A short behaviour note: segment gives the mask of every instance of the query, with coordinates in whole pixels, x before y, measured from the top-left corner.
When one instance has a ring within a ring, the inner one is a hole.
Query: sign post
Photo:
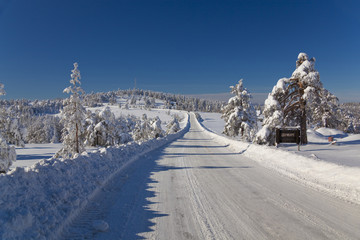
[[[300,129],[293,129],[285,128],[281,129],[277,128],[276,131],[276,142],[277,146],[279,143],[296,143],[298,146],[298,151],[300,151]]]

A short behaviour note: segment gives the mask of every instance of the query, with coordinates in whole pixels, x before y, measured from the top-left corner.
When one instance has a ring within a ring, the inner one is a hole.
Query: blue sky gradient
[[[269,92],[280,77],[289,77],[294,70],[298,52],[305,52],[311,57],[316,57],[316,68],[319,72],[324,86],[344,101],[360,101],[360,87],[358,71],[360,67],[360,1],[334,0],[300,1],[294,0],[252,1],[248,0],[230,1],[205,1],[197,0],[189,1],[165,0],[159,1],[117,0],[31,0],[0,0],[0,82],[4,83],[7,94],[6,98],[19,98],[42,99],[68,96],[61,91],[68,86],[73,62],[77,61],[82,75],[82,86],[86,92],[133,88],[135,77],[139,88],[173,93],[188,94],[220,93],[229,91],[229,86],[235,84],[240,78],[244,78],[244,85],[252,92]]]

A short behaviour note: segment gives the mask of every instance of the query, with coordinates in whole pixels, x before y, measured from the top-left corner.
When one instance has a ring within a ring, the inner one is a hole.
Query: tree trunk
[[[79,153],[79,145],[78,130],[78,125],[76,122],[76,138],[75,143],[76,141],[76,152]]]
[[[301,83],[299,85],[299,92],[300,98],[299,102],[301,114],[300,119],[300,138],[301,144],[306,144],[308,143],[307,138],[307,133],[306,114],[306,110],[305,105],[306,107],[306,101],[303,100],[302,97],[304,93],[304,90]]]

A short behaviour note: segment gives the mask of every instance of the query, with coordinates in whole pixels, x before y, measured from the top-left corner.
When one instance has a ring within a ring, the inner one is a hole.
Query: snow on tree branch
[[[251,141],[255,134],[257,130],[257,119],[256,112],[252,105],[250,101],[251,95],[246,88],[243,88],[243,82],[242,78],[236,86],[231,86],[231,93],[235,95],[235,96],[229,99],[227,104],[222,110],[223,113],[222,117],[226,123],[224,129],[224,134],[228,135],[233,137],[241,134],[242,139],[247,141]]]
[[[85,93],[80,86],[81,85],[80,78],[80,72],[78,69],[78,64],[74,62],[74,68],[72,71],[70,83],[73,84],[68,87],[64,89],[64,92],[71,94],[69,98],[65,100],[65,105],[62,111],[62,119],[61,121],[64,125],[62,136],[63,142],[63,148],[59,151],[58,155],[65,157],[73,157],[77,154],[81,153],[85,150],[84,145],[84,133],[85,115],[86,111],[82,104],[81,94]]]

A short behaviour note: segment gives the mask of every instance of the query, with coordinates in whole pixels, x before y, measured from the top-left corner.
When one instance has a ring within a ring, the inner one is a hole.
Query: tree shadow
[[[115,222],[109,222],[111,232],[114,227],[121,229],[115,230],[119,233],[115,235],[104,233],[99,233],[98,239],[145,239],[144,235],[147,235],[154,231],[156,223],[154,219],[170,216],[170,213],[165,212],[155,211],[151,208],[155,204],[161,204],[154,199],[158,194],[156,185],[160,183],[154,179],[156,173],[168,171],[180,171],[186,169],[212,170],[221,169],[227,169],[234,168],[245,169],[252,168],[249,166],[238,166],[234,167],[230,166],[200,166],[192,167],[188,166],[180,167],[160,164],[161,158],[172,156],[164,150],[170,146],[168,145],[152,152],[133,163],[123,174],[129,175],[129,177],[121,188],[121,192],[123,192],[116,204],[121,210],[113,215],[118,217],[118,219],[115,218]],[[198,155],[215,155],[213,154],[175,154],[175,156]],[[222,153],[218,155],[228,155],[223,153]]]
[[[230,153],[164,153],[164,155],[169,156],[178,156],[176,157],[183,156],[222,156],[235,155],[239,155],[239,153],[234,153],[228,152]]]
[[[53,149],[54,147],[40,146],[37,147],[33,146],[31,147],[25,147],[21,149]]]
[[[19,154],[17,156],[17,160],[21,160],[24,161],[29,160],[46,159],[50,158],[54,155],[53,153],[49,153],[49,154],[38,155],[34,154],[35,155]]]
[[[223,148],[227,146],[227,145],[220,146],[218,145],[214,146],[210,146],[196,145],[188,145],[176,144],[175,146],[175,144],[168,147],[169,148],[186,148],[184,147],[189,148]]]
[[[184,137],[183,139],[179,140],[176,141],[183,142],[196,141],[196,142],[200,141],[205,142],[213,142],[212,140],[214,139],[210,138],[212,139],[206,138],[197,138],[199,139],[193,138],[186,138]]]
[[[114,192],[114,196],[109,198],[115,199],[106,206],[109,209],[106,211],[104,220],[109,224],[109,230],[105,232],[96,232],[89,238],[96,239],[146,239],[139,234],[155,231],[153,229],[155,223],[151,220],[167,216],[168,214],[152,210],[151,207],[154,204],[159,204],[152,199],[159,193],[154,190],[154,185],[158,184],[158,181],[154,180],[153,174],[158,171],[162,171],[161,166],[158,165],[157,160],[160,156],[163,150],[162,148],[140,158],[125,168],[111,180],[111,183],[106,186],[105,191]]]
[[[336,143],[339,145],[358,145],[360,144],[360,140],[351,140],[349,141],[340,141]]]

